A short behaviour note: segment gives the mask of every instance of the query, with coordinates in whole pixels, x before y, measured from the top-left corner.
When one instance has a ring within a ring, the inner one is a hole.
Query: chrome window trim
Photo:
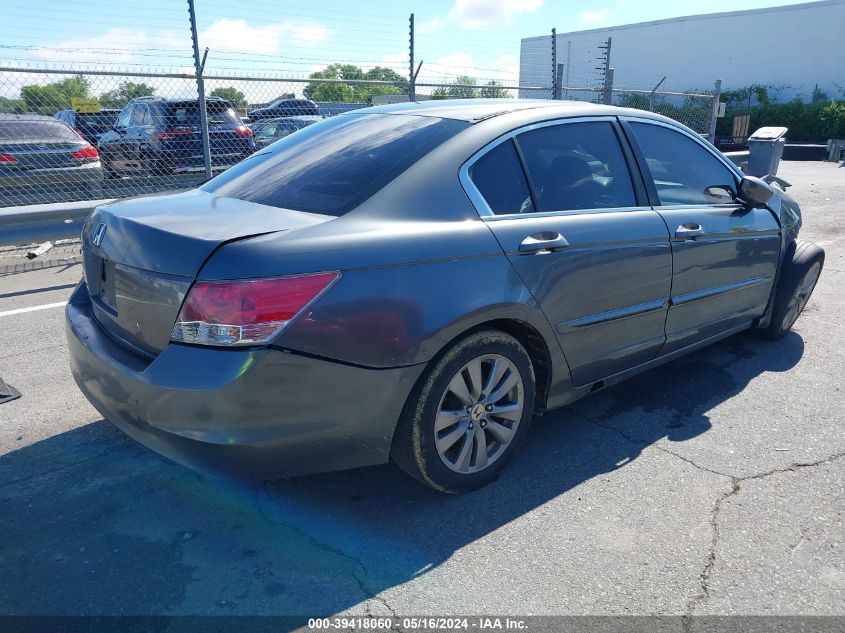
[[[711,144],[699,135],[691,132],[682,127],[678,124],[673,124],[658,120],[646,117],[641,117],[630,115],[622,115],[618,117],[620,121],[642,123],[664,127],[675,131],[689,138],[702,147],[711,154],[741,180],[745,176],[738,167]],[[692,205],[677,205],[687,207]],[[721,203],[724,204],[732,204],[730,203]]]
[[[612,124],[618,121],[618,117],[614,115],[603,115],[601,116],[562,117],[529,124],[510,130],[478,150],[464,162],[459,171],[459,180],[465,192],[483,221],[520,218],[545,217],[553,217],[563,215],[575,215],[588,213],[609,212],[617,212],[633,210],[651,210],[651,206],[616,207],[574,210],[566,210],[523,213],[495,214],[473,182],[470,176],[470,170],[475,163],[486,154],[501,144],[510,140],[522,133],[551,126],[590,122],[607,122]],[[624,151],[620,142],[620,152]],[[628,177],[633,178],[631,173]]]

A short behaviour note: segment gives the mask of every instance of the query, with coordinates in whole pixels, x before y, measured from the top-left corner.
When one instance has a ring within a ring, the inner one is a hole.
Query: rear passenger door
[[[665,220],[671,235],[674,269],[671,301],[666,326],[667,342],[663,353],[669,353],[747,323],[764,314],[774,282],[781,242],[779,225],[773,214],[765,208],[749,208],[736,200],[739,176],[701,140],[676,127],[653,121],[631,119],[627,122],[635,152],[639,157],[654,206]]]
[[[538,124],[512,133],[475,155],[465,166],[461,177],[482,216],[556,331],[576,385],[585,385],[654,358],[665,341],[664,328],[671,278],[671,258],[668,234],[661,216],[649,207],[640,181],[632,179],[629,166],[634,160],[620,142],[621,131],[613,118],[585,118]]]

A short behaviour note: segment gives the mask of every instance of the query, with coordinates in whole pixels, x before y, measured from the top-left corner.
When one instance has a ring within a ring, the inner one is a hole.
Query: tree
[[[446,86],[442,86],[435,89],[432,93],[432,99],[461,98],[474,98],[480,95],[479,89],[472,87],[478,81],[473,77],[464,75],[456,78],[455,81]]]
[[[219,97],[233,103],[238,108],[246,108],[248,104],[245,94],[233,87],[218,87],[211,91],[210,96]]]
[[[25,105],[26,111],[40,114],[51,115],[61,110],[72,108],[71,101],[73,97],[82,98],[90,97],[90,81],[83,75],[76,76],[44,85],[28,85],[21,88],[20,95]]]
[[[324,69],[310,74],[309,78],[313,80],[332,80],[331,84],[317,81],[309,82],[302,92],[306,98],[316,101],[364,103],[371,103],[373,95],[390,94],[407,94],[408,88],[408,82],[390,68],[377,66],[365,72],[360,67],[350,64],[331,64]],[[346,84],[341,81],[358,80],[392,82],[392,84]]]
[[[108,108],[122,108],[131,100],[138,97],[154,95],[155,91],[154,87],[144,83],[138,83],[130,81],[123,81],[116,89],[102,93],[99,99],[101,107]]]
[[[512,94],[501,87],[503,85],[495,80],[489,80],[484,87],[480,89],[479,96],[483,98],[511,98]]]
[[[21,114],[26,112],[26,105],[24,100],[5,97],[0,97],[0,113],[12,113]]]

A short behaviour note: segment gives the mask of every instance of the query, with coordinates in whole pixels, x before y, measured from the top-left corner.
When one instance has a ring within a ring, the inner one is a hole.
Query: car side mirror
[[[744,176],[740,182],[738,196],[739,200],[753,207],[764,207],[774,195],[774,191],[769,185],[759,178],[751,176]]]

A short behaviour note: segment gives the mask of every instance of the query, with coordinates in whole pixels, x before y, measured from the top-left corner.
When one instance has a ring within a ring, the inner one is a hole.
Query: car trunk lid
[[[205,262],[214,251],[225,243],[269,233],[293,230],[327,221],[332,217],[277,208],[218,196],[197,189],[179,194],[134,199],[97,208],[83,230],[84,275],[92,298],[95,316],[102,327],[119,341],[141,353],[153,357],[167,345],[172,328],[187,292]]]

